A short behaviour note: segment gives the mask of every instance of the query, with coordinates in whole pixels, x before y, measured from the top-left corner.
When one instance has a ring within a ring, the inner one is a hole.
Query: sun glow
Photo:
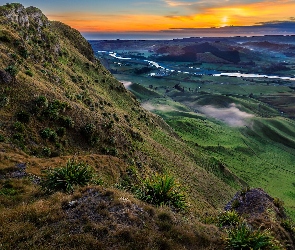
[[[174,29],[191,28],[205,28],[231,26],[245,26],[254,25],[260,22],[266,22],[274,20],[285,20],[290,17],[294,16],[295,2],[290,0],[274,0],[270,2],[260,2],[245,4],[217,7],[210,7],[197,10],[195,14],[180,15],[176,10],[174,15],[152,14],[148,13],[134,14],[121,14],[116,13],[108,15],[100,13],[61,13],[56,16],[48,16],[52,20],[59,20],[81,31],[100,32],[114,32],[137,31],[154,31]],[[181,2],[166,0],[171,8],[177,9]]]
[[[229,17],[225,16],[221,19],[221,27],[224,27],[228,25],[228,18]]]

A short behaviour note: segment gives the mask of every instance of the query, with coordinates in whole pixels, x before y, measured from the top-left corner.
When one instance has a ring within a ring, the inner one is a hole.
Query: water
[[[164,71],[173,73],[175,71],[179,73],[195,75],[210,75],[218,77],[227,76],[232,77],[253,78],[258,78],[277,79],[293,81],[295,81],[295,77],[278,76],[274,75],[266,75],[251,73],[229,72],[225,73],[216,71],[217,70],[209,70],[198,68],[189,67],[181,70],[173,68],[170,66],[165,65],[154,61],[148,60],[135,59],[130,57],[127,58],[119,56],[118,53],[109,51],[97,51],[98,53],[107,54],[110,56],[119,60],[131,61],[133,62],[144,63],[147,65],[154,67],[159,70],[164,70]],[[154,76],[159,75],[156,73],[151,73],[150,76]]]

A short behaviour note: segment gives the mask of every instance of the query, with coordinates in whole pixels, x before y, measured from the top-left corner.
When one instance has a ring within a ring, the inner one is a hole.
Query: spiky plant
[[[273,236],[272,236],[268,230],[263,231],[261,230],[252,230],[244,223],[239,226],[240,227],[234,228],[228,231],[228,238],[226,239],[227,245],[227,249],[233,250],[231,249],[248,250],[277,250],[282,249],[277,243]]]
[[[155,175],[150,178],[145,179],[141,188],[137,192],[137,197],[149,203],[154,204],[159,206],[162,205],[166,205],[175,207],[177,209],[184,209],[187,205],[185,198],[185,195],[178,189],[180,188],[173,177],[168,175]]]
[[[51,192],[56,191],[73,192],[75,186],[84,186],[88,184],[94,180],[94,169],[87,164],[83,162],[77,162],[71,158],[67,163],[65,167],[62,167],[48,170],[42,182],[42,185],[45,190]]]

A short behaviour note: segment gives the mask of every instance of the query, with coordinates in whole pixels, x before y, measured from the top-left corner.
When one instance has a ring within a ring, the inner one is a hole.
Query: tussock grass
[[[56,191],[73,192],[75,186],[84,186],[97,181],[93,179],[95,176],[93,168],[87,164],[82,162],[77,162],[73,159],[70,159],[67,163],[65,167],[56,168],[51,170],[47,170],[44,178],[42,181],[42,186],[46,191],[51,192]]]

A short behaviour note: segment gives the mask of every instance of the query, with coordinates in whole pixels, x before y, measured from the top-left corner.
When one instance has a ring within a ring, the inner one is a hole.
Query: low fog
[[[213,106],[209,105],[199,107],[199,110],[206,115],[222,121],[233,127],[239,127],[244,126],[248,124],[247,119],[248,119],[255,116],[254,115],[244,112],[238,109],[234,103],[232,103],[229,108],[217,108]]]
[[[141,104],[144,109],[151,111],[159,110],[160,111],[173,111],[177,109],[174,109],[171,107],[167,105],[159,105],[161,104],[154,105],[149,102],[145,102]]]
[[[120,81],[124,86],[127,90],[132,84],[132,82],[128,81]]]

